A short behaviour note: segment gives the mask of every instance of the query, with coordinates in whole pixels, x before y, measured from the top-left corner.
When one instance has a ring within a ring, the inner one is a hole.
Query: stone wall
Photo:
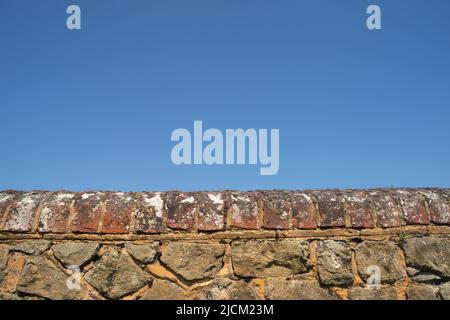
[[[0,192],[0,299],[288,299],[450,299],[450,189],[374,189],[370,190],[273,191],[237,192],[165,192],[122,193],[112,192]]]

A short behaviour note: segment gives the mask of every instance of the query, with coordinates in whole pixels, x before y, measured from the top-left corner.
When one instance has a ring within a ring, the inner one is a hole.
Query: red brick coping
[[[245,230],[315,230],[335,228],[367,229],[384,228],[396,228],[404,226],[419,226],[450,225],[450,189],[379,189],[357,190],[256,191],[246,192],[234,191],[212,192],[75,192],[59,191],[55,192],[39,191],[28,192],[6,191],[0,192],[0,234],[18,233],[35,234],[119,234],[125,235],[162,234],[179,232],[198,233],[212,233]]]

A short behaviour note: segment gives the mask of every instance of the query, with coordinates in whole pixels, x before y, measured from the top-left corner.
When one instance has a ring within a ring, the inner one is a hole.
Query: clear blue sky
[[[1,0],[0,8],[0,189],[53,189],[167,190],[311,188],[398,186],[450,186],[450,0],[373,1],[225,0],[93,1]],[[181,128],[192,129],[194,120],[201,120],[206,128],[280,128],[280,172],[274,176],[259,176],[259,166],[175,166],[170,159],[172,129]],[[382,10],[382,31],[368,31],[365,25],[368,4],[379,4]],[[82,9],[82,31],[66,30],[66,7],[74,2]]]

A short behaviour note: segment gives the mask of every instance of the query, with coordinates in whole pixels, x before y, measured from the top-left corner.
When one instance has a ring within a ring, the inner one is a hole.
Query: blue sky
[[[101,189],[132,191],[147,190],[261,189],[354,188],[385,186],[450,186],[450,2],[445,0],[419,1],[250,0],[76,1],[47,0],[33,1],[0,1],[0,189],[68,189],[72,190]],[[259,165],[174,165],[170,159],[172,131],[178,127],[192,130],[194,120],[202,120],[204,128],[280,128],[280,171],[274,176],[259,176]],[[72,3],[80,5],[82,13],[82,30],[66,30],[66,7]],[[365,25],[368,4],[378,4],[382,11],[382,30],[369,31]]]

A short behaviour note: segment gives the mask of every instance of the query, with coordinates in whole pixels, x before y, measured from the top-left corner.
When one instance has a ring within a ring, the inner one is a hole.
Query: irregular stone
[[[407,265],[420,270],[432,272],[444,277],[450,277],[450,240],[441,238],[427,237],[421,238],[411,238],[405,240],[403,246],[406,257]]]
[[[16,294],[4,292],[0,292],[0,300],[12,301],[15,300],[43,300],[42,298],[26,296],[20,296]]]
[[[411,267],[407,267],[406,270],[409,277],[412,277],[416,275],[421,271],[419,270]]]
[[[442,278],[432,273],[424,272],[419,272],[418,274],[412,277],[412,280],[416,282],[429,282],[436,281],[441,279]]]
[[[397,300],[397,291],[394,287],[380,288],[361,288],[351,288],[348,292],[348,296],[349,300]]]
[[[132,293],[147,285],[152,279],[149,275],[145,273],[136,265],[128,254],[113,249],[104,254],[85,275],[85,279],[102,294],[111,299],[117,299]]]
[[[439,286],[440,296],[445,300],[450,300],[450,282],[447,282]]]
[[[309,267],[308,263],[310,250],[309,243],[305,241],[286,239],[277,241],[267,240],[256,240],[252,239],[247,241],[234,241],[232,244],[232,261],[235,274],[242,277],[256,277],[260,278],[273,277],[285,277],[306,272]]]
[[[211,283],[198,294],[198,299],[203,300],[257,300],[257,296],[255,292],[252,287],[242,280],[238,281],[234,281],[227,278],[220,278],[215,280]]]
[[[26,261],[26,256],[19,252],[15,252],[9,256],[7,268],[4,271],[5,277],[3,282],[1,285],[1,290],[5,292],[15,292],[23,271]]]
[[[20,297],[14,294],[8,293],[0,292],[0,300],[4,301],[13,300],[23,300]]]
[[[149,289],[145,291],[140,300],[189,300],[191,299],[188,292],[176,284],[167,280],[155,279]]]
[[[128,243],[128,241],[125,245],[125,249],[127,250],[129,254],[137,260],[143,263],[149,263],[154,261],[159,249],[159,243],[155,242],[147,244],[136,244]]]
[[[3,284],[3,280],[4,281],[7,275],[7,270],[5,269],[1,270],[0,271],[0,286],[4,285]]]
[[[56,258],[67,267],[71,266],[75,266],[82,267],[88,262],[92,260],[96,254],[100,244],[91,242],[92,243],[72,242],[71,241],[57,244],[52,247],[53,252]]]
[[[6,268],[8,259],[9,247],[6,245],[0,245],[0,270]]]
[[[409,285],[406,289],[406,295],[408,300],[439,300],[438,295],[438,289],[430,286],[425,286]]]
[[[82,288],[70,290],[67,285],[67,283],[69,276],[56,267],[52,262],[40,256],[35,257],[29,257],[22,273],[22,277],[19,282],[17,287],[17,291],[23,293],[48,299],[59,300],[74,300],[89,299],[88,292]]]
[[[332,286],[348,286],[353,284],[352,261],[352,254],[350,246],[346,243],[341,241],[328,240],[319,242],[317,246],[317,252],[318,272],[319,278],[322,284]]]
[[[6,276],[7,270],[8,257],[9,251],[9,247],[5,245],[0,245],[0,285],[1,285]]]
[[[43,253],[44,251],[48,250],[51,244],[49,241],[40,239],[38,240],[32,240],[21,242],[15,245],[10,248],[10,251],[19,251],[29,255],[39,255]]]
[[[402,264],[402,252],[392,241],[365,241],[356,247],[356,259],[358,271],[365,282],[375,269],[371,269],[378,267],[380,272],[381,283],[392,283],[406,276]]]
[[[225,246],[221,244],[197,243],[187,242],[172,242],[167,245],[162,247],[161,261],[170,269],[181,276],[188,281],[199,280],[212,277],[219,271],[222,266],[222,260],[225,250]]]
[[[321,287],[319,285],[315,280],[288,280],[280,278],[275,278],[273,279],[268,279],[266,283],[266,297],[270,300],[336,300],[338,299],[337,295],[328,290]]]

